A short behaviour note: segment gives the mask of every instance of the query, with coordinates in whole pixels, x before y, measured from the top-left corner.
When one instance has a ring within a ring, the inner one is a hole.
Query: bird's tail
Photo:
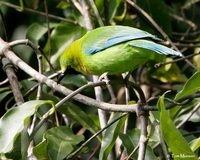
[[[178,56],[182,57],[183,56],[182,53],[174,50],[165,46],[155,43],[151,41],[145,40],[132,40],[134,41],[130,41],[129,44],[131,46],[142,48],[150,50],[156,52],[160,54],[167,55]]]

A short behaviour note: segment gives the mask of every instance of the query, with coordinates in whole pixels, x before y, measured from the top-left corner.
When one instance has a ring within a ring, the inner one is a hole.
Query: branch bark
[[[78,23],[72,20],[57,16],[50,14],[48,16],[53,19],[62,21],[71,23],[76,24]],[[39,11],[29,8],[25,8],[24,6],[23,11],[24,11],[36,14],[42,16],[46,16],[46,13]],[[13,8],[17,10],[20,10],[21,8],[22,7],[9,3],[4,1],[0,1],[0,5],[3,5],[8,7]]]
[[[87,31],[89,31],[93,29],[93,27],[91,19],[88,8],[89,8],[86,1],[85,0],[81,0],[81,4],[83,13],[82,14],[85,20],[85,23]],[[104,111],[100,109],[98,109],[98,113],[100,121],[100,124],[101,128],[105,127],[107,123],[107,119],[105,111]],[[96,99],[97,101],[101,101],[102,103],[103,99],[102,88],[99,86],[98,86],[94,88],[95,92]],[[92,78],[93,78],[93,82],[97,82],[98,80],[98,76],[93,75]]]
[[[10,85],[11,85],[11,89],[12,89],[16,104],[19,105],[23,103],[24,101],[22,94],[20,90],[20,86],[18,80],[18,79],[13,68],[14,68],[13,64],[11,63],[9,59],[4,57],[5,58],[2,58],[3,67],[5,72],[6,72]]]
[[[148,140],[147,136],[148,134],[147,130],[148,122],[148,118],[149,112],[143,111],[142,109],[144,104],[140,103],[139,104],[137,109],[137,113],[136,111],[138,117],[140,121],[141,130],[139,142],[138,160],[143,160],[145,159],[146,147]]]

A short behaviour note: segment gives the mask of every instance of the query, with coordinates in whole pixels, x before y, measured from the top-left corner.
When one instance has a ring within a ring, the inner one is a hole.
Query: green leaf
[[[166,83],[173,82],[185,82],[187,80],[185,75],[183,74],[181,74],[180,70],[177,65],[178,64],[173,63],[172,64],[168,64],[158,68],[158,69],[155,70],[155,67],[152,67],[149,73],[151,77],[152,77],[161,81],[162,82]],[[167,58],[166,57],[165,62],[171,61],[173,59],[171,58]]]
[[[24,127],[28,122],[31,116],[35,113],[38,108],[45,104],[49,104],[53,106],[53,103],[50,101],[35,100],[33,101],[29,101],[17,107],[14,107],[10,109],[1,117],[0,122],[0,153],[6,153],[12,150],[13,146],[13,144],[19,134],[23,129]]]
[[[138,0],[137,3],[140,7],[146,11],[157,23],[168,35],[171,35],[172,28],[171,23],[171,17],[169,15],[169,10],[170,8],[165,4],[164,0]],[[139,17],[140,26],[143,27],[141,28],[152,33],[156,34],[155,30],[152,30],[152,27],[149,22],[145,20],[143,16]],[[157,7],[158,6],[160,7]]]
[[[37,82],[35,81],[31,81],[30,79],[26,79],[21,81],[21,85],[23,86],[23,90],[26,92],[32,88],[33,86],[37,84]]]
[[[64,22],[62,22],[54,28],[51,34],[51,47],[53,55],[51,58],[51,62],[54,64],[58,59],[61,54],[67,46],[68,46],[75,40],[79,38],[84,34],[85,34],[85,29],[77,25],[71,24]],[[47,53],[49,51],[49,47],[48,42],[45,47],[45,52]]]
[[[198,69],[196,70],[200,70],[200,62],[199,64],[200,60],[200,55],[198,53],[200,52],[200,47],[196,47],[195,49],[194,47],[194,54],[198,54],[199,55],[193,56],[193,62],[194,66]],[[198,41],[200,41],[200,36],[199,36],[195,39]]]
[[[200,82],[199,84],[200,80],[200,72],[197,72],[191,76],[185,84],[182,90],[176,95],[175,99],[176,101],[185,96],[196,93],[200,88]]]
[[[132,152],[138,144],[139,143],[140,135],[140,130],[136,128],[137,129],[129,130],[128,131],[126,134],[122,134],[121,132],[120,137],[121,141],[122,139],[122,144],[125,148],[127,152],[128,155],[132,153]],[[153,152],[152,148],[151,148],[147,145],[146,155],[145,156],[145,160],[151,160],[156,159],[156,157],[154,153]],[[138,155],[137,157],[137,152],[130,157],[133,159],[137,159]]]
[[[139,129],[135,129],[133,130],[129,130],[126,134],[122,134],[121,132],[120,137],[120,138],[122,141],[122,143],[126,150],[128,155],[131,154],[131,153],[137,145],[139,141],[140,130]],[[137,153],[135,156],[135,154],[131,156],[133,159],[137,157]]]
[[[113,124],[107,129],[103,135],[101,147],[99,156],[99,160],[106,160],[108,156],[114,145],[117,138],[120,133],[121,129],[122,128],[127,117],[128,116],[126,116],[122,118]],[[111,122],[115,119],[119,117],[121,115],[120,113],[116,113],[112,118],[110,121]]]
[[[192,108],[193,110],[195,105],[196,106],[199,102],[199,100],[198,99],[194,99],[191,103],[187,105],[187,107],[182,108],[180,106],[179,109],[181,108],[181,110],[179,112],[176,118],[177,123],[178,121],[180,122],[184,120],[186,116],[187,117],[191,114]],[[198,123],[200,120],[200,109],[199,109],[193,114],[192,115],[188,120],[188,121]],[[171,115],[171,110],[170,113]]]
[[[5,154],[5,155],[7,159],[5,160],[10,159],[22,159],[21,146],[22,145],[21,140],[21,135],[17,136],[17,137],[14,143],[12,151]],[[0,154],[0,160],[2,158],[3,159]]]
[[[108,8],[109,14],[108,12],[109,16],[109,21],[111,21],[115,16],[119,8],[120,9],[123,7],[119,7],[122,2],[124,6],[125,1],[123,0],[109,0],[109,10]],[[125,7],[124,8],[125,10]]]
[[[192,7],[190,6],[196,5],[194,4],[199,2],[199,0],[186,0],[184,6],[183,4],[182,9],[188,9]]]
[[[189,144],[193,152],[200,148],[200,137],[198,138],[197,138],[191,141]]]
[[[37,159],[42,160],[48,160],[47,146],[46,141],[46,140],[44,140],[41,142],[33,148],[33,152],[34,156],[36,156]]]
[[[11,93],[12,93],[12,92],[9,87],[3,87],[5,88],[0,88],[0,102],[7,96]]]
[[[57,8],[64,10],[68,8],[69,6],[70,8],[70,3],[66,1],[60,1],[56,7]]]
[[[33,23],[27,30],[26,37],[27,38],[35,44],[38,44],[39,41],[43,35],[47,32],[48,28],[45,26],[37,23]]]
[[[192,151],[188,144],[188,143],[178,130],[173,122],[170,117],[169,110],[168,112],[165,108],[164,97],[165,99],[165,94],[160,97],[160,98],[157,105],[161,113],[160,114],[160,124],[161,132],[167,144],[171,150],[173,155],[173,158],[176,159],[181,159],[180,157],[183,155],[187,156],[188,159],[195,160],[197,159],[195,154]]]
[[[88,83],[88,81],[85,76],[84,76],[80,74],[71,74],[73,75],[68,75],[63,78],[62,83],[64,86],[71,86],[80,87]]]
[[[72,131],[69,127],[61,126],[53,128],[52,128],[47,131],[44,136],[47,142],[47,151],[50,159],[55,160],[62,160],[70,153],[74,150],[74,147],[82,141],[84,140],[84,139],[83,135],[74,135]]]
[[[81,124],[84,128],[88,129],[90,132],[95,133],[99,130],[99,126],[96,125],[93,119],[89,118],[91,117],[79,107],[75,105],[74,104],[69,102],[65,102],[65,104],[58,108],[58,111],[62,113],[67,115],[69,117]]]

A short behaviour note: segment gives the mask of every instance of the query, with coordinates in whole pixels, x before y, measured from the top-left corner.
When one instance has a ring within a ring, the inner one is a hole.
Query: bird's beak
[[[65,71],[60,73],[57,77],[57,84],[59,84],[61,80],[66,76],[64,75],[71,74],[76,74],[81,72],[78,72],[72,68],[70,67],[72,66],[68,66],[66,70]]]
[[[63,79],[65,75],[65,71],[64,73],[60,73],[57,77],[57,84],[59,84],[62,79]]]

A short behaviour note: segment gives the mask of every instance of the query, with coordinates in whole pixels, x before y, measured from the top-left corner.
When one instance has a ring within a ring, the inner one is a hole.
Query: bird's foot
[[[124,72],[126,73],[122,73],[122,76],[125,81],[128,81],[130,77],[131,73],[129,72]]]
[[[109,80],[107,76],[108,74],[108,72],[106,72],[101,75],[99,77],[98,81],[103,81],[108,85],[109,84]]]

